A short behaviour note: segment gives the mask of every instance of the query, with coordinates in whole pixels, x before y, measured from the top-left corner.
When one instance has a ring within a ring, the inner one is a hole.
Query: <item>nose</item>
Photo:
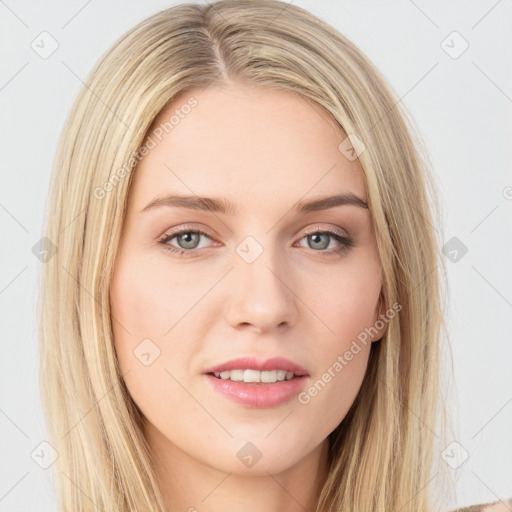
[[[230,294],[227,305],[227,320],[234,329],[247,329],[263,334],[278,328],[290,327],[296,323],[298,315],[297,306],[297,297],[294,291],[296,284],[293,276],[282,260],[278,262],[276,257],[266,249],[256,260],[250,263],[234,254],[235,260],[234,268],[231,273]]]

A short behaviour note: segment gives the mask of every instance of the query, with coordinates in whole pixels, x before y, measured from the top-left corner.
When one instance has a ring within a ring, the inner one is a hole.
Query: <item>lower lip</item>
[[[270,408],[278,406],[292,399],[304,388],[307,376],[296,377],[292,379],[273,383],[248,383],[219,379],[212,375],[206,374],[205,376],[214,389],[233,401],[244,406],[255,408]]]

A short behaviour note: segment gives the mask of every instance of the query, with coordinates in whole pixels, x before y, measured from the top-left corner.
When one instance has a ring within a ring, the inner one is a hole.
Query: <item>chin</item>
[[[214,457],[209,457],[208,464],[226,473],[231,472],[235,474],[257,476],[268,476],[268,474],[277,474],[288,470],[310,454],[315,447],[306,445],[302,436],[298,432],[295,436],[291,436],[286,432],[279,433],[275,432],[268,435],[271,429],[264,435],[255,436],[250,433],[246,436],[231,439],[228,446],[219,447],[216,454],[208,453]]]

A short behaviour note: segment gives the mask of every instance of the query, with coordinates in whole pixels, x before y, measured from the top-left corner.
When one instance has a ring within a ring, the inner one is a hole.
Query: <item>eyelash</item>
[[[352,239],[346,236],[342,235],[338,232],[332,229],[327,228],[307,231],[301,239],[314,234],[326,234],[338,241],[341,245],[338,249],[324,250],[312,251],[322,253],[327,257],[340,255],[346,252],[355,245]],[[201,230],[184,228],[179,231],[174,232],[170,234],[165,234],[158,242],[163,246],[164,250],[170,251],[172,253],[182,255],[185,253],[192,253],[201,249],[195,249],[185,250],[168,244],[169,241],[178,236],[188,233],[192,233],[205,236],[211,239],[211,237],[205,232]]]

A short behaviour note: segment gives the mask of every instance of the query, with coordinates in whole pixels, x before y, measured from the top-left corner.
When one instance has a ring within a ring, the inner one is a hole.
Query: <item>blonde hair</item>
[[[360,157],[382,268],[382,298],[387,308],[398,302],[402,310],[389,322],[384,338],[374,344],[361,390],[346,417],[330,435],[329,476],[322,490],[317,511],[384,512],[430,512],[449,477],[437,457],[446,443],[446,413],[441,395],[441,331],[446,332],[442,316],[440,270],[446,273],[433,226],[440,224],[435,188],[426,152],[409,115],[379,72],[355,45],[324,22],[299,7],[274,0],[226,0],[209,5],[181,4],[153,15],[130,30],[97,63],[75,101],[59,141],[48,202],[44,233],[57,247],[57,253],[43,267],[40,299],[41,387],[50,440],[60,455],[55,464],[59,500],[62,510],[138,510],[165,511],[152,457],[141,429],[141,413],[127,392],[114,350],[109,299],[109,288],[137,154],[157,116],[169,102],[195,88],[208,87],[231,80],[292,91],[323,107],[346,134],[354,134],[365,145]]]

